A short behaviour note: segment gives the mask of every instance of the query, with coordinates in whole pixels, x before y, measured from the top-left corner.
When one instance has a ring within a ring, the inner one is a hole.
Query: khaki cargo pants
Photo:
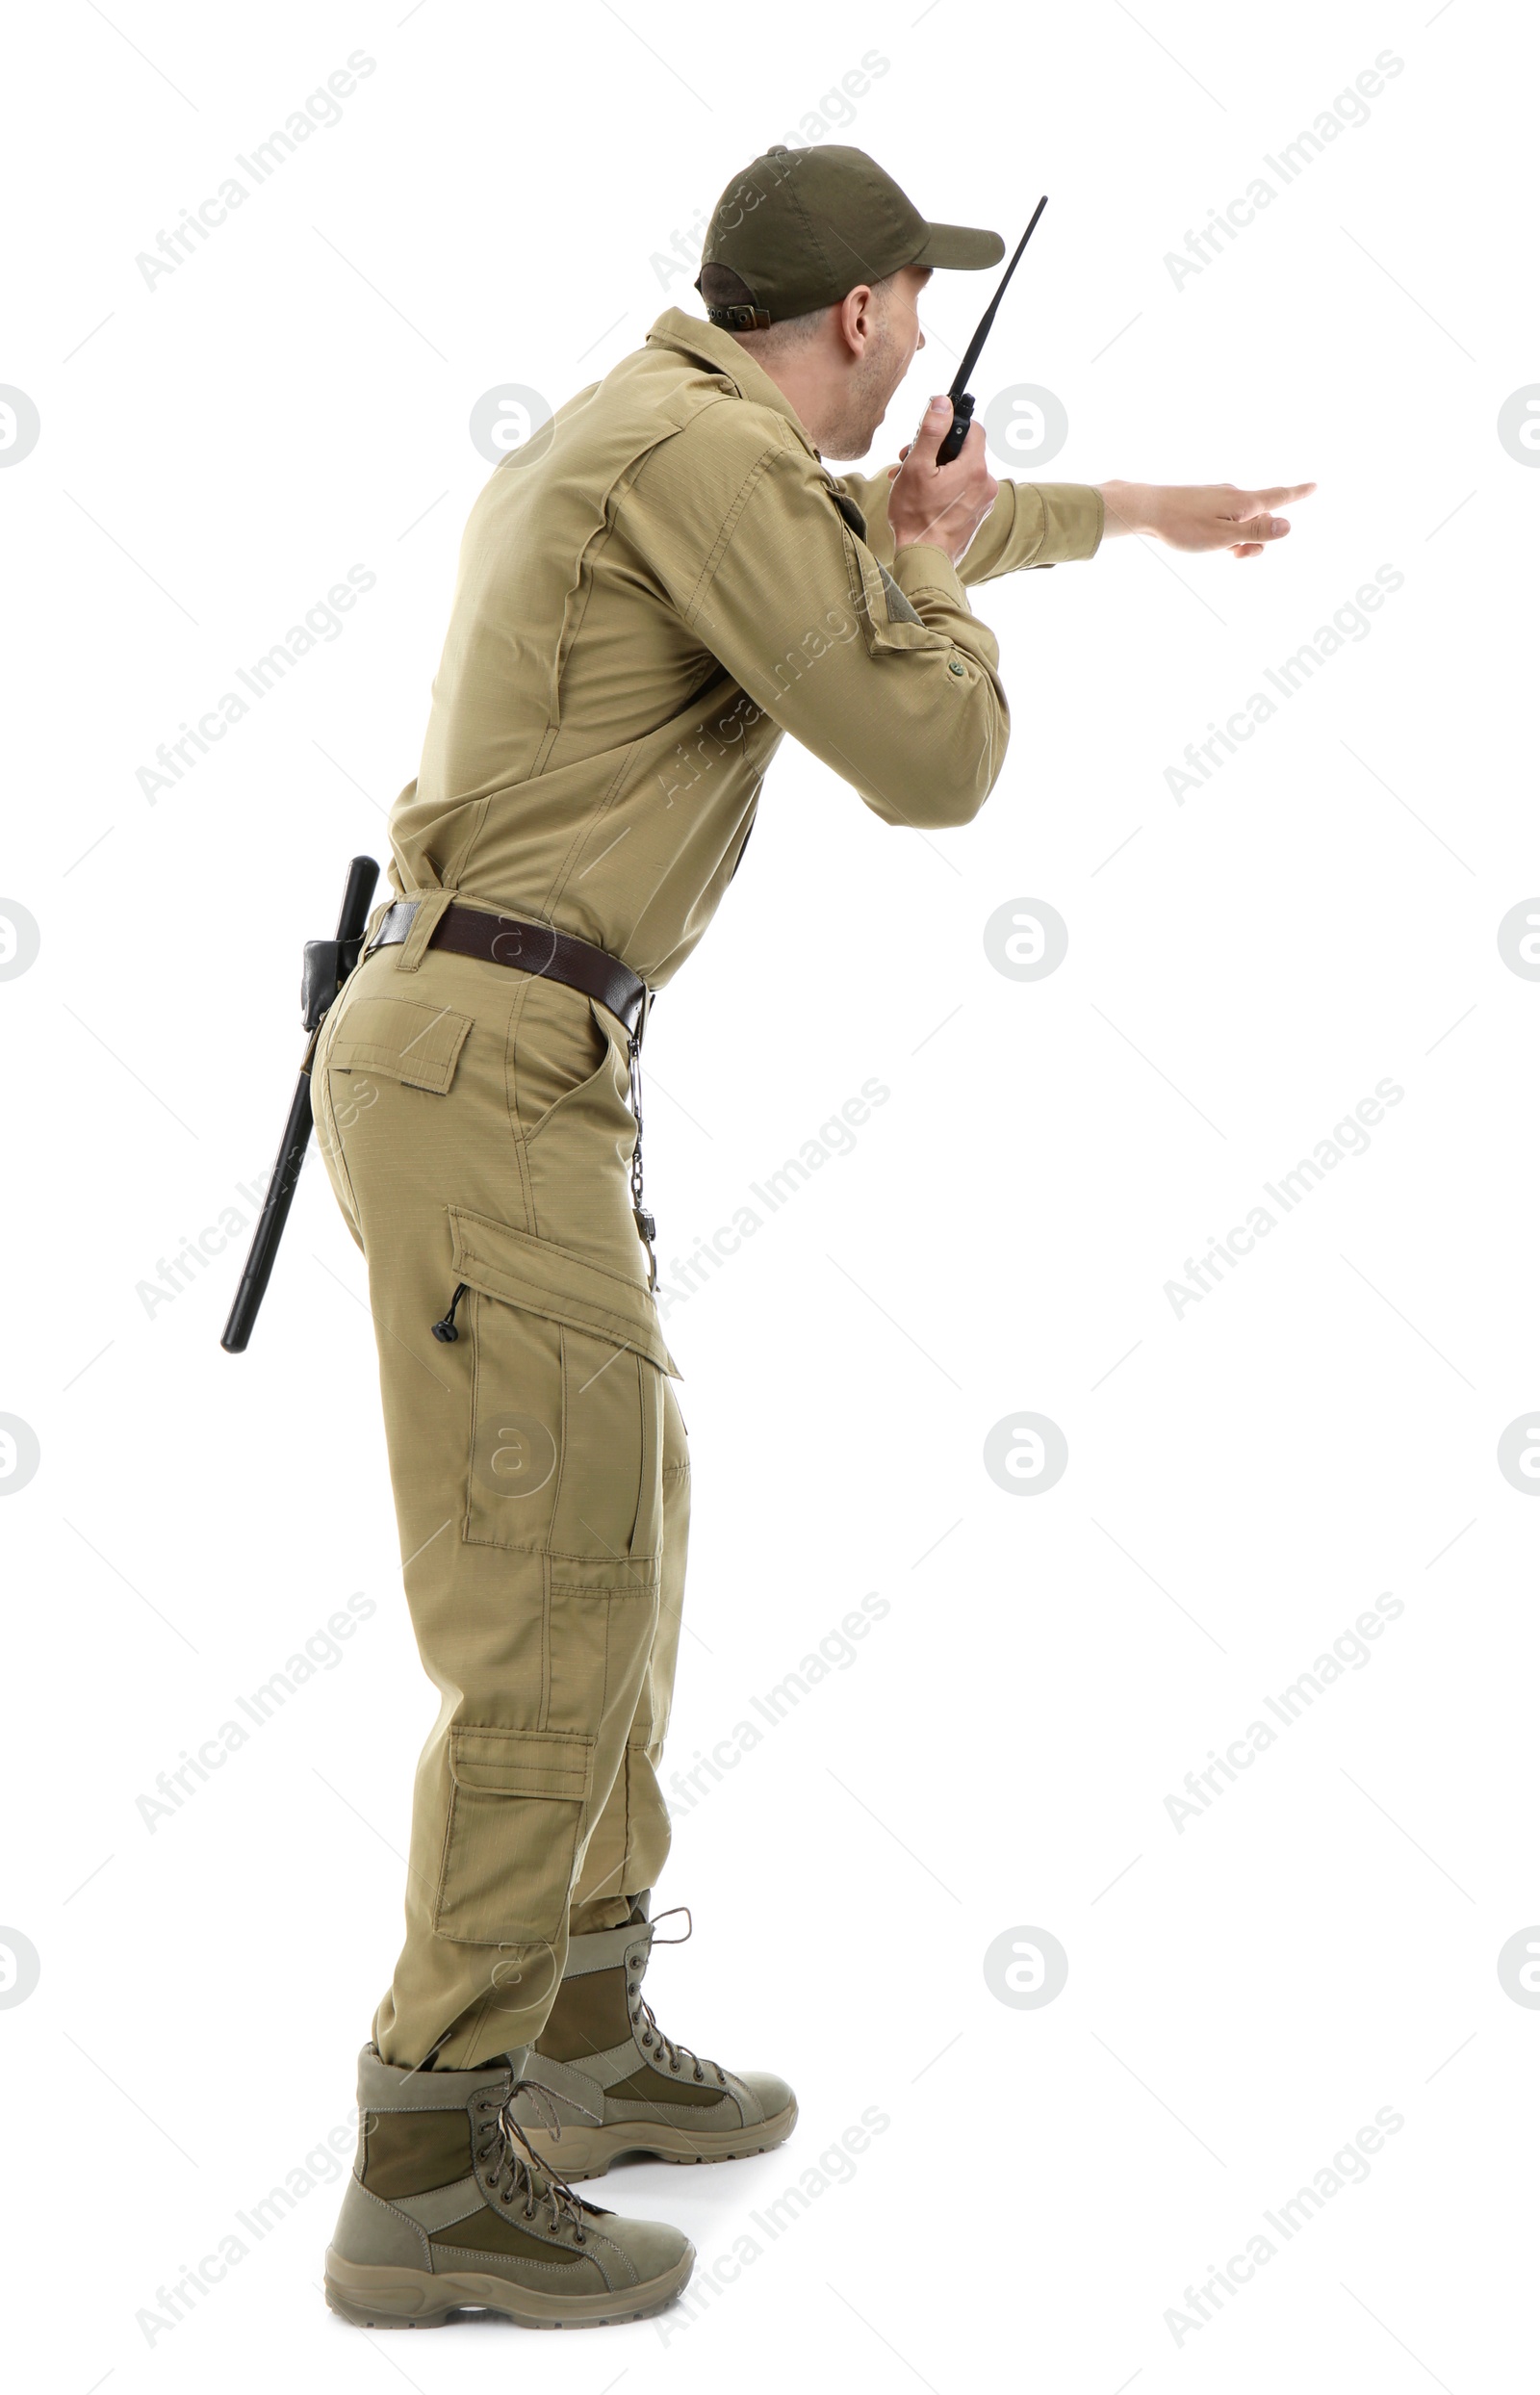
[[[443,1701],[416,1772],[403,1949],[373,2031],[387,2063],[468,2069],[538,2036],[559,1981],[569,1936],[618,1925],[662,1868],[670,1835],[657,1777],[677,1655],[688,1516],[686,1439],[631,1211],[629,1173],[633,1139],[626,1030],[607,1011],[563,985],[423,946],[424,908],[409,942],[365,958],[325,1022],[311,1075],[318,1140],[344,1213],[367,1259],[405,1586],[421,1658]],[[452,1344],[431,1334],[462,1283]]]

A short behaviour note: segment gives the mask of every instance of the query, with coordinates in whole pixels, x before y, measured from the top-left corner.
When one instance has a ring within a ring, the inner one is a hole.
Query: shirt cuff
[[[895,551],[891,572],[904,594],[912,600],[918,590],[937,591],[964,613],[968,612],[968,603],[956,568],[946,552],[933,545],[913,543]]]
[[[1101,493],[1097,487],[1068,483],[1015,483],[1015,539],[1027,552],[1020,562],[1032,567],[1089,559],[1096,554],[1104,531],[1105,508]]]

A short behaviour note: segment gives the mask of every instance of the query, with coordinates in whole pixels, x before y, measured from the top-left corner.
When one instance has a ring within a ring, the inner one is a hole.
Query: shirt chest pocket
[[[614,1595],[650,1593],[657,1584],[662,1540],[662,1455],[665,1376],[677,1376],[648,1289],[571,1250],[500,1223],[451,1206],[452,1271],[470,1299],[471,1443],[464,1540],[551,1557],[552,1585]]]

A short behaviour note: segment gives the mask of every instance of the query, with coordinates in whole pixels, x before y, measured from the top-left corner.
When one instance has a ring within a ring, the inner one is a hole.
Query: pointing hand
[[[1194,553],[1228,548],[1238,557],[1253,556],[1290,532],[1290,521],[1273,511],[1311,495],[1318,486],[1313,482],[1243,491],[1232,483],[1196,486],[1155,486],[1115,481],[1100,485],[1105,508],[1104,539],[1131,531],[1148,534],[1178,550]]]

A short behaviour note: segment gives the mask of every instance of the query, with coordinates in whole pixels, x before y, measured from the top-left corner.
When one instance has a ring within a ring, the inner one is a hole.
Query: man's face
[[[911,266],[903,269],[874,296],[875,327],[860,359],[855,363],[847,385],[836,437],[827,437],[823,445],[836,458],[855,460],[867,454],[891,400],[924,341],[917,315],[918,298],[930,277],[931,269]]]

